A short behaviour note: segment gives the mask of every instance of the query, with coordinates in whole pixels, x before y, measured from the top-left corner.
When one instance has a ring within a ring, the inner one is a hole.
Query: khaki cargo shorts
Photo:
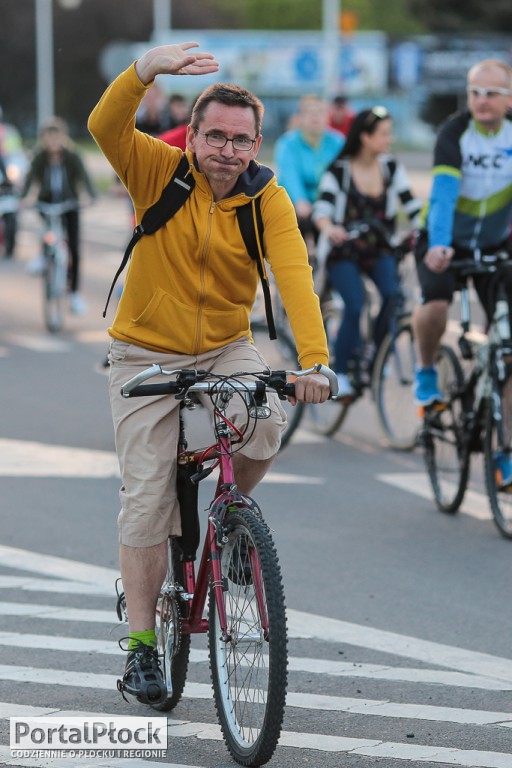
[[[179,418],[179,402],[172,395],[140,397],[127,399],[120,394],[121,386],[136,374],[155,363],[168,370],[183,368],[197,368],[225,374],[241,371],[262,371],[266,366],[264,359],[248,339],[244,338],[226,346],[198,356],[167,355],[114,339],[109,347],[110,369],[109,385],[111,405],[122,484],[120,491],[121,511],[118,518],[120,543],[133,547],[149,547],[164,542],[169,535],[181,535],[181,525],[176,490],[176,458]],[[279,450],[282,431],[286,425],[286,415],[277,396],[269,393],[270,418],[257,420],[249,425],[250,439],[240,447],[240,452],[248,458],[263,460],[271,458]],[[248,419],[241,397],[233,397],[226,414],[238,428],[243,429]],[[201,445],[213,442],[213,434],[210,430]],[[211,404],[206,397],[204,405],[211,408]],[[161,377],[154,377],[150,383],[158,382]]]

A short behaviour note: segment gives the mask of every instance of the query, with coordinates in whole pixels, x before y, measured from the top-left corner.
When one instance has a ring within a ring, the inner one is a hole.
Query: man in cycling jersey
[[[284,188],[278,187],[273,171],[254,162],[263,137],[260,132],[263,106],[253,93],[232,84],[212,84],[196,101],[187,135],[187,156],[195,186],[186,202],[166,225],[136,245],[110,335],[110,394],[121,474],[120,563],[129,619],[129,653],[120,689],[147,703],[155,703],[167,696],[155,646],[155,612],[157,597],[167,570],[167,536],[181,534],[176,494],[176,450],[179,403],[172,397],[125,399],[120,396],[121,385],[138,372],[156,362],[166,369],[197,368],[222,373],[264,369],[266,365],[251,342],[250,316],[259,278],[256,263],[249,258],[237,221],[236,207],[260,196],[266,259],[273,270],[297,343],[300,364],[305,369],[316,363],[328,364],[327,345],[304,243],[299,231],[293,206]],[[145,210],[157,201],[183,157],[182,151],[134,129],[137,107],[158,74],[195,75],[218,72],[218,64],[209,53],[189,54],[196,42],[151,49],[110,85],[91,115],[88,128],[131,195],[138,224]],[[265,474],[277,452],[286,416],[276,396],[270,398],[271,418],[258,420],[252,437],[234,456],[235,474],[241,493],[250,493]],[[329,395],[328,381],[322,374],[301,377],[296,385],[296,399],[322,403]],[[234,397],[229,415],[233,422],[243,424],[244,414],[241,400]]]
[[[427,220],[427,242],[416,252],[418,276],[422,292],[422,302],[415,312],[415,330],[420,361],[415,387],[416,403],[425,406],[442,400],[434,364],[436,350],[446,327],[449,306],[455,287],[455,276],[450,267],[452,257],[479,257],[479,253],[493,253],[507,246],[512,212],[512,119],[508,112],[512,105],[512,68],[498,60],[486,59],[470,68],[467,78],[467,110],[454,114],[441,126],[434,150],[434,175]],[[486,291],[488,277],[474,277],[475,288],[489,320],[493,312]],[[499,457],[504,484],[512,482],[512,456]],[[509,302],[512,308],[512,286],[508,285]]]

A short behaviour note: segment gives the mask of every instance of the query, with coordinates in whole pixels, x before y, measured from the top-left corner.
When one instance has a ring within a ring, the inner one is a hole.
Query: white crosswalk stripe
[[[287,707],[291,723],[303,725],[292,729],[286,721],[276,755],[289,748],[301,750],[313,766],[328,760],[328,755],[370,759],[373,767],[390,760],[406,768],[427,763],[480,768],[512,768],[511,749],[503,750],[512,724],[512,712],[498,707],[464,707],[455,692],[469,689],[490,697],[512,690],[512,660],[291,610],[288,614],[289,638],[295,649],[303,643],[320,651],[318,658],[292,653],[289,660],[290,678]],[[118,624],[115,611],[86,606],[89,600],[105,605],[105,597],[114,597],[115,570],[8,547],[0,547],[0,566],[11,572],[0,574],[0,586],[7,595],[34,589],[45,594],[44,602],[7,600],[0,602],[0,647],[12,653],[0,666],[0,686],[17,692],[30,683],[30,704],[20,703],[17,696],[0,703],[0,721],[13,717],[113,717],[111,692],[115,691],[117,675],[101,672],[103,659],[124,655],[111,632]],[[207,677],[208,650],[192,647],[190,676],[185,688],[184,703],[189,719],[180,719],[179,705],[167,722],[171,756],[174,739],[190,739],[188,755],[194,762],[194,742],[201,756],[200,744],[223,741],[220,729],[216,721],[205,721],[201,702],[212,702],[212,689]],[[75,768],[77,762],[71,758],[13,757],[5,740],[0,746],[0,763],[11,766]],[[86,763],[91,768],[152,768],[163,764],[150,759],[97,757]],[[96,702],[108,696],[108,709],[71,710],[63,702],[69,702],[69,691],[94,692]],[[425,742],[389,739],[386,723],[413,723]],[[334,683],[341,678],[346,682],[365,679],[368,693],[373,685],[377,696],[336,695],[341,691]],[[325,643],[348,647],[355,661],[335,661],[320,650]],[[366,736],[351,736],[345,719],[336,720],[336,712],[368,724]],[[452,734],[463,728],[468,748],[461,748],[459,737],[451,747],[448,738],[439,735],[445,727]],[[427,739],[420,723],[431,723],[435,730],[431,740]],[[44,662],[57,650],[62,663]],[[305,673],[314,684],[301,691]],[[409,693],[397,697],[394,692],[396,684]],[[95,640],[83,635],[88,626],[94,631]],[[199,707],[197,721],[189,717],[195,706]],[[195,759],[195,768],[206,768],[204,761]],[[336,726],[321,728],[326,717]],[[365,657],[365,661],[357,661],[357,648]],[[81,668],[73,669],[75,659],[81,659]],[[179,760],[166,766],[181,768]],[[11,573],[23,569],[23,576]],[[492,748],[481,749],[483,743]]]

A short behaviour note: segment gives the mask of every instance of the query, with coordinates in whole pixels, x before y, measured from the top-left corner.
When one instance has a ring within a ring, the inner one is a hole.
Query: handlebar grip
[[[295,397],[295,383],[290,382],[283,386],[283,395],[286,397]]]
[[[155,384],[145,384],[139,385],[129,392],[127,396],[132,397],[163,395],[175,394],[181,391],[182,387],[173,381],[171,382],[166,382]]]

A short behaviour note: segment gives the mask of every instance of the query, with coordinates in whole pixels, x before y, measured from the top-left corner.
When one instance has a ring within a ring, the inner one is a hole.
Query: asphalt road
[[[286,768],[293,765],[426,768],[441,764],[501,768],[511,767],[512,618],[508,592],[512,543],[502,539],[491,521],[482,485],[479,458],[475,463],[470,494],[458,515],[448,517],[435,510],[425,478],[420,450],[402,455],[387,449],[378,431],[373,404],[367,398],[355,405],[339,434],[332,441],[315,436],[305,424],[255,494],[273,531],[283,572],[288,611],[291,666],[288,704],[283,737],[271,765]],[[114,686],[125,661],[115,642],[124,632],[114,616],[114,581],[117,574],[116,522],[119,486],[104,374],[97,372],[109,342],[101,310],[130,229],[127,201],[107,196],[84,213],[84,292],[90,309],[84,318],[67,316],[64,332],[52,337],[43,330],[40,281],[25,275],[25,264],[37,250],[35,215],[25,212],[16,260],[0,260],[0,587],[0,763],[25,766],[112,765],[140,768],[137,760],[66,762],[43,757],[10,759],[8,716],[76,713],[148,716],[148,709],[123,702]],[[169,720],[169,753],[162,763],[214,768],[233,765],[219,736],[209,685],[204,639],[194,637],[189,691]],[[214,486],[206,480],[201,491],[205,503]],[[156,759],[139,763],[146,767],[160,762]]]

